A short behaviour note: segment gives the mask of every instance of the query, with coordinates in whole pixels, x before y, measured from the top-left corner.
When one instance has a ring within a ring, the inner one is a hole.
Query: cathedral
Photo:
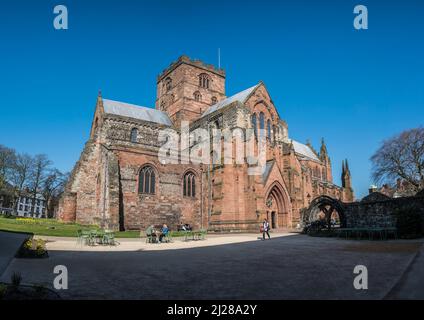
[[[332,164],[323,138],[318,153],[309,142],[304,144],[292,139],[287,124],[281,117],[264,83],[260,82],[232,96],[225,96],[225,71],[183,55],[157,76],[157,93],[155,108],[145,107],[103,98],[99,92],[89,138],[72,172],[59,204],[58,218],[63,221],[85,224],[97,224],[117,230],[145,229],[148,225],[167,223],[174,231],[179,223],[188,223],[195,229],[206,229],[212,232],[258,231],[260,222],[267,217],[272,229],[295,228],[300,222],[302,209],[307,208],[313,199],[321,195],[327,195],[345,202],[352,202],[354,198],[348,161],[343,162],[341,187],[333,183]],[[266,132],[266,162],[262,174],[248,175],[249,163],[211,164],[184,162],[171,164],[160,161],[158,154],[164,143],[159,137],[162,130],[170,129],[180,132],[182,122],[188,123],[190,132],[200,128],[205,130],[236,129]]]

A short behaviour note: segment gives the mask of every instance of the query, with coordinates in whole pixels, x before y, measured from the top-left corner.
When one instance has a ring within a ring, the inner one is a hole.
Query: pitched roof
[[[317,156],[311,149],[310,147],[297,141],[293,140],[290,141],[292,141],[295,152],[302,157],[307,158],[304,160],[312,160],[320,162],[320,161]]]
[[[203,117],[216,111],[236,101],[238,101],[242,103],[245,103],[250,94],[261,84],[259,83],[234,95],[223,100],[213,105],[207,110],[203,113],[202,117]]]
[[[105,99],[103,99],[103,105],[105,113],[110,114],[122,116],[155,123],[170,126],[172,126],[172,123],[168,116],[165,112],[155,109],[126,103],[122,102]]]

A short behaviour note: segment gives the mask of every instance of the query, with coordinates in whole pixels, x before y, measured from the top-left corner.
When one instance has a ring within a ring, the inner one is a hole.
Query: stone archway
[[[346,220],[343,203],[336,199],[328,196],[319,196],[312,201],[309,207],[305,211],[302,219],[304,224],[308,224],[321,219],[325,220],[328,227],[330,228],[333,225],[332,221],[336,216],[338,219],[338,225],[343,228],[347,227],[346,226]]]
[[[278,182],[274,182],[269,188],[265,198],[266,217],[272,229],[289,227],[291,222],[290,220],[289,213],[288,197],[284,189]]]

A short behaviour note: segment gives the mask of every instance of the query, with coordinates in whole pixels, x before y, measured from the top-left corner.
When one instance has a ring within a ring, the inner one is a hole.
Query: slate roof
[[[247,99],[250,95],[260,84],[260,83],[254,86],[244,90],[238,93],[219,102],[213,105],[207,110],[203,113],[202,117],[203,117],[216,111],[236,101],[238,101],[242,103],[245,103]]]
[[[172,126],[172,122],[166,113],[162,111],[155,109],[126,103],[122,102],[105,99],[103,99],[103,105],[105,113],[110,114],[122,116],[136,119],[155,123],[168,126]]]
[[[310,147],[297,141],[293,140],[291,140],[293,144],[295,152],[301,156],[307,158],[306,160],[310,159],[320,162],[320,160],[317,156],[311,149]]]

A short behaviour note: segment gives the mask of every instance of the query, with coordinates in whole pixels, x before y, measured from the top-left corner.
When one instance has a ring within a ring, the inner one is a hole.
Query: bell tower
[[[212,65],[206,64],[199,60],[192,60],[186,56],[181,56],[177,61],[173,63],[158,76],[157,81],[157,90],[156,109],[166,112],[173,122],[174,125],[179,127],[181,121],[187,121],[191,122],[199,118],[209,107],[225,98],[225,70],[216,68]]]

